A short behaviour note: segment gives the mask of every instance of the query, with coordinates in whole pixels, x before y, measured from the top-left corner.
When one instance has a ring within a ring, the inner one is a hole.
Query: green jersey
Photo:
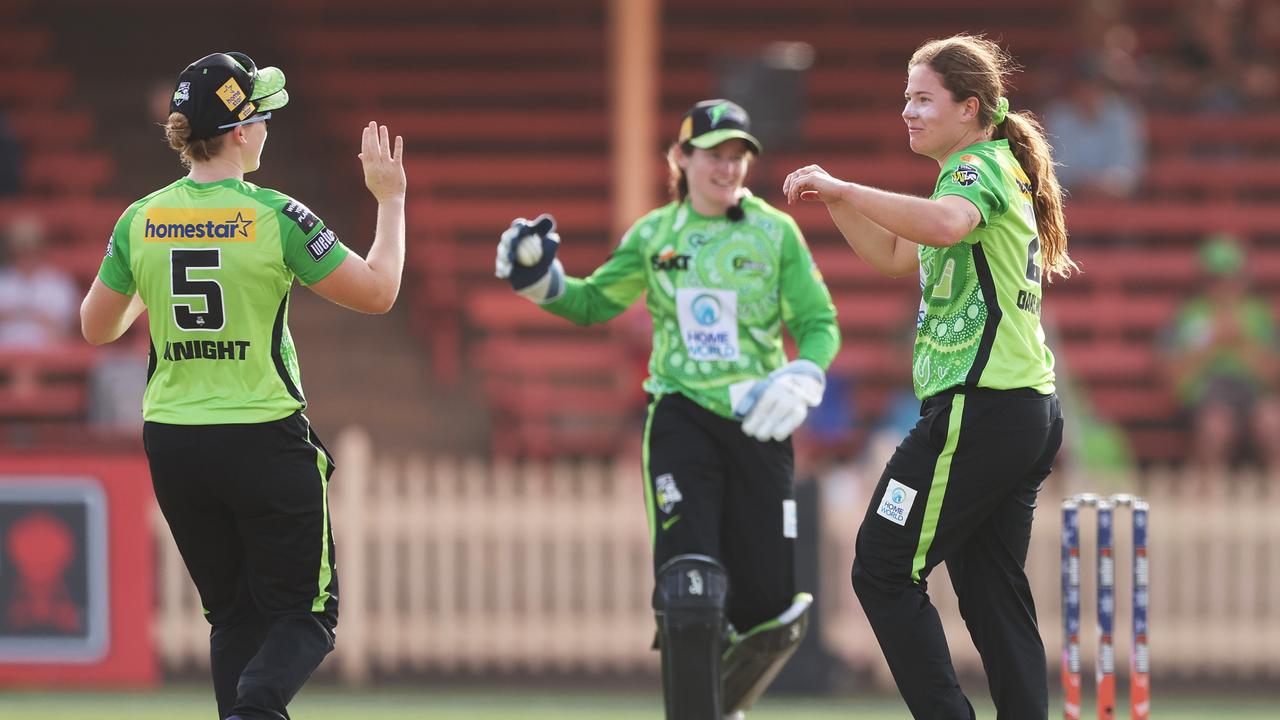
[[[913,361],[913,381],[917,396],[922,399],[958,385],[998,389],[1031,388],[1046,394],[1054,392],[1054,358],[1047,346],[1040,321],[1042,256],[1032,201],[1030,182],[1010,150],[1006,139],[975,144],[949,157],[943,165],[932,198],[957,195],[971,201],[983,216],[976,228],[951,248],[919,247],[921,297]]]
[[[832,299],[793,218],[752,196],[742,203],[744,217],[739,221],[697,214],[688,201],[671,203],[644,216],[628,231],[610,258],[587,279],[567,278],[564,294],[543,308],[580,324],[603,322],[619,314],[647,290],[646,306],[653,319],[654,335],[645,389],[652,394],[680,393],[720,416],[733,418],[732,407],[754,383],[786,362],[781,333],[783,323],[797,341],[798,356],[826,368],[834,357],[840,341]]]
[[[144,420],[181,425],[261,423],[279,419],[306,407],[294,345],[287,324],[289,290],[295,277],[309,285],[326,277],[347,257],[348,249],[307,207],[278,192],[235,179],[199,184],[186,177],[132,204],[116,223],[98,276],[105,285],[124,294],[139,294],[148,309],[151,353],[143,407]]]

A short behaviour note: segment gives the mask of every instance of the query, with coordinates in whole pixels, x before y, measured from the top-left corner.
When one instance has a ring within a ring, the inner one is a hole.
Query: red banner
[[[158,668],[152,629],[155,569],[149,512],[154,503],[146,460],[140,456],[31,456],[0,458],[0,685],[148,686],[158,682]]]

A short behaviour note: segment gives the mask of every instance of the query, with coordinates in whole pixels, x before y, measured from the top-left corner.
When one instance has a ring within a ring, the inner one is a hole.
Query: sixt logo
[[[152,208],[147,211],[144,222],[143,240],[147,242],[173,242],[219,240],[234,242],[252,242],[256,240],[256,210],[249,208]]]
[[[668,246],[663,248],[660,252],[650,257],[652,268],[656,271],[668,271],[673,270],[686,271],[691,257],[690,255],[676,253],[673,247]]]

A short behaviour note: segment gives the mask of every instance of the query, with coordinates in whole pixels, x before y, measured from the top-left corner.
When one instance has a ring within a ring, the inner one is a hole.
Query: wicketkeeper
[[[796,525],[791,435],[823,396],[826,369],[838,349],[840,338],[831,297],[792,218],[749,193],[743,182],[761,148],[744,109],[723,99],[700,102],[683,115],[677,139],[668,150],[672,202],[638,219],[606,262],[586,279],[567,277],[556,255],[559,239],[552,217],[514,221],[498,245],[496,274],[522,295],[549,311],[583,325],[611,320],[644,294],[655,333],[645,388],[651,397],[644,433],[642,462],[655,573],[654,600],[667,720],[713,720],[740,716],[761,694],[803,638],[811,596],[796,592],[793,560]],[[784,324],[798,343],[797,358],[787,362],[780,333]]]

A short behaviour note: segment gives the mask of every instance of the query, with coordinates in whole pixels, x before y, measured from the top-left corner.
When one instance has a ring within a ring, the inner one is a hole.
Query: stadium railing
[[[363,431],[347,430],[333,445],[342,468],[331,497],[343,593],[339,642],[331,667],[347,684],[415,674],[573,673],[579,676],[657,672],[657,654],[652,652],[651,569],[638,466],[630,457],[620,462],[510,463],[442,457],[381,457]],[[1052,476],[1041,497],[1049,509],[1055,498],[1084,489],[1135,488],[1150,501],[1151,655],[1156,681],[1237,679],[1263,682],[1280,680],[1280,563],[1269,549],[1280,545],[1280,480],[1245,476],[1206,478],[1160,471],[1129,479],[1077,477],[1065,472]],[[891,682],[871,631],[848,584],[852,541],[874,481],[853,469],[837,467],[820,477],[820,586],[816,589],[824,643],[855,673],[869,673],[887,688]],[[155,634],[166,666],[173,671],[205,666],[209,634],[184,568],[157,513],[155,526],[160,548],[159,605]],[[1060,658],[1059,543],[1057,519],[1050,514],[1035,524],[1028,568],[1052,668]],[[942,569],[930,577],[930,595],[939,608],[961,673],[975,673],[981,669]],[[1126,596],[1127,547],[1117,547],[1117,597]],[[1117,658],[1129,652],[1126,638],[1116,643]],[[1127,607],[1119,607],[1118,626],[1125,628]]]

